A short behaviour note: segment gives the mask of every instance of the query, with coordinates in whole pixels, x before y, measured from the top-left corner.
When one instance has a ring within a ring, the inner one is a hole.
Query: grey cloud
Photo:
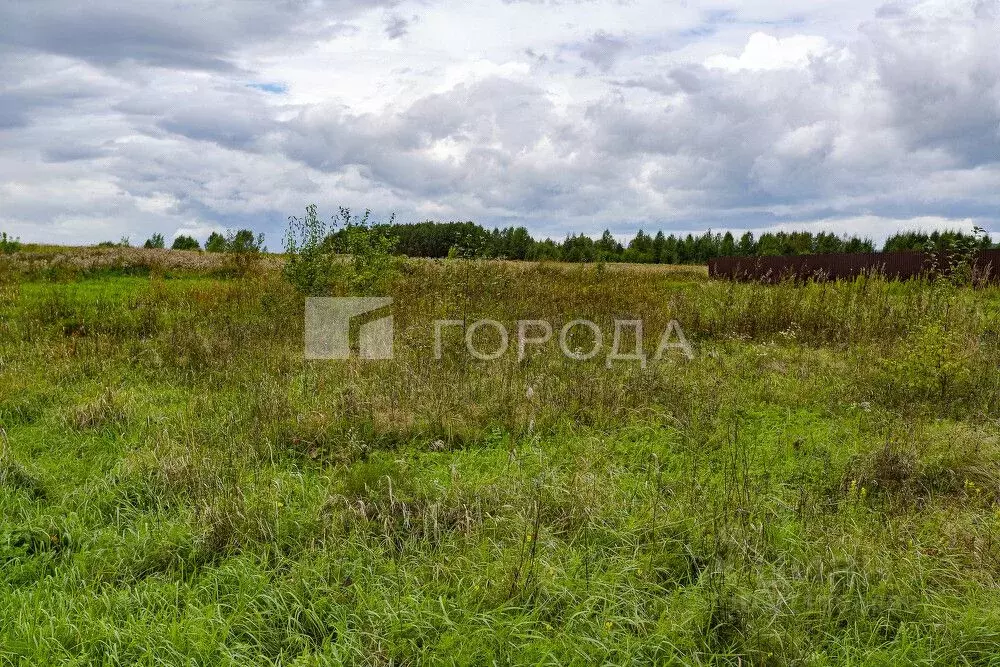
[[[75,57],[96,64],[106,65],[126,60],[132,60],[152,65],[182,67],[196,69],[228,69],[232,66],[225,59],[224,44],[212,40],[210,29],[193,26],[182,29],[166,17],[145,15],[128,10],[97,7],[68,6],[39,22],[42,14],[33,12],[9,13],[2,17],[0,38],[10,43],[50,53]]]
[[[255,95],[221,95],[214,100],[202,98],[198,104],[190,104],[166,111],[156,123],[156,127],[167,132],[200,141],[210,141],[229,148],[254,151],[256,145],[270,132],[275,131],[278,126],[273,117],[273,111],[261,104],[255,103]]]
[[[1000,0],[977,0],[974,8],[975,18],[982,20],[996,20],[1000,15]]]
[[[925,112],[911,118],[905,111],[914,103],[903,75],[890,82],[885,76],[903,61],[881,45],[845,59],[836,53],[818,59],[805,69],[730,72],[691,65],[676,67],[663,75],[620,81],[623,88],[638,87],[681,96],[668,104],[637,106],[620,96],[610,96],[564,117],[556,113],[544,89],[496,77],[421,98],[404,110],[356,116],[339,109],[312,107],[279,128],[282,149],[289,158],[326,173],[344,173],[353,169],[372,184],[388,188],[402,199],[474,200],[480,208],[511,215],[583,217],[594,211],[632,210],[636,219],[654,212],[643,186],[667,198],[678,215],[728,216],[772,209],[814,215],[960,210],[954,195],[925,190],[921,206],[907,205],[914,195],[907,187],[948,164],[915,158],[912,151],[931,145],[964,161],[974,158],[985,164],[989,151],[971,154],[969,147],[993,141],[989,103],[969,111],[973,89],[990,99],[993,78],[989,66],[969,67],[984,60],[971,52],[939,72],[946,82],[949,70],[971,89],[963,104],[917,105]],[[466,148],[459,158],[435,157],[431,147],[445,139]],[[912,33],[893,33],[894,49],[913,54]],[[858,106],[868,98],[879,101],[859,116]],[[882,51],[884,60],[866,54]]]
[[[79,144],[65,144],[46,148],[43,152],[43,159],[47,162],[56,163],[95,159],[108,156],[109,152],[106,147],[97,145]]]
[[[461,85],[445,93],[422,98],[409,108],[404,115],[409,126],[427,131],[435,139],[457,134],[477,142],[499,141],[505,150],[516,151],[526,148],[539,139],[547,116],[553,107],[542,90],[536,87],[499,78],[491,78],[469,85]]]
[[[24,101],[13,95],[7,94],[0,94],[0,130],[11,129],[26,126],[29,122],[29,118],[28,109],[30,105],[24,103]]]
[[[818,59],[806,70],[719,72],[693,65],[673,70],[669,76],[687,93],[682,100],[659,108],[630,107],[612,99],[590,107],[587,114],[598,146],[611,160],[646,154],[654,173],[650,181],[658,190],[701,210],[792,206],[803,210],[833,203],[843,211],[961,210],[954,194],[936,194],[933,188],[911,193],[907,184],[921,182],[940,169],[980,167],[1000,162],[1000,101],[995,53],[981,36],[998,33],[983,21],[945,21],[893,16],[867,26],[863,34],[870,40],[846,60],[839,53]],[[919,204],[900,207],[900,199]]]
[[[0,127],[12,128],[25,127],[51,113],[64,114],[69,109],[97,100],[113,92],[116,87],[92,73],[62,66],[56,68],[50,56],[16,58],[14,51],[7,49],[0,51],[0,65],[3,69],[0,78]]]
[[[652,92],[669,95],[678,92],[679,88],[676,82],[661,75],[627,79],[615,83],[626,88],[635,88],[644,89]]]
[[[309,109],[287,124],[289,150],[296,157],[321,170],[336,170],[347,164],[366,164],[377,172],[380,164],[392,163],[398,155],[423,151],[435,142],[446,138],[469,143],[473,146],[498,142],[505,152],[516,152],[526,149],[540,139],[547,126],[546,115],[550,113],[552,106],[541,89],[499,78],[491,78],[469,85],[460,85],[447,92],[423,97],[401,112],[388,112],[378,115],[351,116],[338,109],[328,107]]]
[[[401,112],[378,115],[354,116],[330,109],[306,111],[287,127],[286,154],[322,171],[341,172],[355,165],[363,177],[386,186],[405,199],[432,197],[468,199],[483,209],[497,209],[514,216],[523,210],[580,213],[597,209],[611,184],[628,176],[615,170],[622,165],[604,162],[586,146],[587,138],[557,115],[544,90],[496,77],[467,86],[463,84],[445,93],[426,96]],[[439,159],[429,152],[434,143],[445,138],[468,148],[459,159]],[[541,164],[534,152],[539,142],[546,140],[557,164]]]
[[[880,19],[902,17],[906,16],[907,12],[907,6],[900,2],[891,2],[880,6],[876,9],[875,16]]]
[[[580,49],[580,57],[598,67],[601,71],[609,72],[629,45],[624,38],[615,36],[603,31],[598,31]]]
[[[932,149],[948,152],[959,164],[970,167],[1000,161],[1000,60],[997,56],[996,38],[1000,33],[1000,20],[995,13],[981,11],[984,3],[978,3],[979,17],[976,22],[954,23],[914,19],[908,16],[893,16],[891,20],[870,23],[861,28],[872,43],[871,56],[883,90],[891,101],[895,125],[906,139],[911,150]]]
[[[398,14],[393,14],[386,20],[385,27],[385,34],[390,39],[397,39],[404,36],[408,33],[409,27],[412,21],[416,20],[416,17],[408,19]]]
[[[384,111],[361,113],[331,102],[294,106],[245,85],[271,73],[235,71],[247,44],[273,43],[331,36],[364,7],[379,5],[374,28],[394,3],[243,2],[224,10],[194,2],[190,16],[164,10],[162,3],[134,3],[124,15],[110,16],[111,2],[98,2],[57,17],[59,3],[43,1],[34,15],[22,6],[0,8],[0,133],[0,190],[5,196],[0,226],[21,229],[32,219],[40,226],[76,216],[89,220],[111,215],[140,231],[147,218],[171,232],[181,224],[276,224],[307,201],[354,203],[404,211],[426,204],[485,222],[518,220],[540,230],[573,231],[624,224],[763,226],[780,222],[868,214],[905,217],[934,214],[996,219],[1000,200],[1000,62],[995,56],[996,2],[978,2],[935,19],[904,7],[880,13],[848,43],[840,43],[802,68],[729,71],[675,61],[652,68],[623,38],[600,32],[583,45],[539,44],[528,56],[560,53],[529,75],[481,75]],[[611,83],[586,71],[588,90],[604,90],[604,97],[570,98],[547,77],[564,74],[580,64],[570,52],[617,76]],[[426,63],[414,62],[413,79],[430,80]],[[118,31],[96,24],[104,16]],[[25,186],[4,191],[4,182]]]
[[[704,68],[699,65],[690,65],[685,67],[678,67],[673,69],[670,73],[669,78],[684,92],[690,94],[697,94],[701,89],[701,80],[705,72]]]
[[[247,44],[286,39],[292,35],[316,38],[343,28],[342,20],[368,8],[395,4],[394,0],[330,0],[318,2],[303,0],[250,0],[221,4],[204,0],[195,0],[179,7],[155,0],[137,0],[124,5],[113,0],[97,0],[81,4],[72,0],[34,0],[29,3],[4,3],[0,10],[0,42],[27,49],[77,58],[102,67],[132,62],[153,66],[186,69],[225,71],[235,69],[233,53]],[[337,17],[338,21],[328,21],[331,16]]]

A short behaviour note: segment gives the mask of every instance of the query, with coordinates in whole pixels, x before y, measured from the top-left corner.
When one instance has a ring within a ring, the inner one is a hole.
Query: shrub
[[[98,248],[130,248],[131,244],[130,240],[128,236],[123,236],[118,242],[108,241],[101,242],[95,245]]]
[[[155,233],[151,238],[146,240],[143,247],[149,249],[163,249],[165,246],[165,240],[163,234]]]
[[[965,397],[972,388],[971,383],[975,376],[977,350],[975,344],[959,331],[951,330],[944,322],[931,322],[915,330],[900,356],[885,358],[882,362],[882,371],[887,385],[886,394],[893,395],[894,389],[902,392],[900,398],[907,400],[933,400],[942,403]]]
[[[266,252],[263,234],[259,234],[255,237],[250,230],[244,229],[234,232],[230,231],[227,235],[225,241],[226,248],[225,252],[226,256],[224,274],[236,276],[245,276],[252,273],[258,265],[262,254]]]
[[[172,249],[175,250],[200,250],[200,245],[198,241],[190,236],[184,235],[180,235],[173,240]]]
[[[326,224],[318,217],[316,204],[306,206],[306,214],[302,217],[289,216],[284,246],[287,257],[284,269],[284,275],[299,292],[311,296],[316,296],[328,293],[334,280],[335,253],[331,244],[325,242],[329,231]]]
[[[17,239],[9,237],[5,232],[0,235],[0,253],[5,254],[13,253],[19,251],[21,247],[20,241]]]
[[[352,217],[350,209],[340,206],[338,216],[343,229],[342,241],[344,249],[351,257],[347,275],[347,281],[352,293],[371,294],[385,291],[393,278],[398,274],[400,262],[392,253],[397,240],[384,231],[384,226],[369,226],[370,210],[366,210],[362,218]],[[389,219],[388,228],[394,223],[394,215]]]
[[[390,253],[395,241],[390,237],[368,228],[354,228],[348,238],[352,258],[350,283],[353,290],[360,293],[371,293],[384,291],[387,285],[398,273],[400,262]]]
[[[247,254],[258,254],[266,252],[263,234],[259,234],[255,237],[252,231],[247,229],[242,229],[235,232],[231,232],[227,235],[226,242],[226,251],[230,253]]]
[[[206,241],[205,250],[208,252],[225,252],[227,246],[225,237],[221,234],[217,232],[212,232]]]
[[[369,225],[370,209],[361,216],[353,216],[348,208],[342,206],[329,227],[319,219],[315,205],[309,205],[303,218],[290,217],[285,240],[286,260],[285,275],[300,292],[310,295],[327,294],[336,283],[343,283],[351,293],[370,294],[384,291],[398,271],[399,261],[392,253],[397,240],[386,233],[385,229],[393,223],[394,215],[388,225]],[[336,261],[337,253],[350,254],[350,261],[345,263]],[[338,226],[342,227],[335,235],[332,229]]]

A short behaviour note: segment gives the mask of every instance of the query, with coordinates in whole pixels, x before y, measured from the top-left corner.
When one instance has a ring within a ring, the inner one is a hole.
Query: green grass
[[[1000,505],[1000,446],[997,423],[1000,291],[915,282],[756,286],[715,282],[696,272],[415,260],[395,282],[396,358],[385,362],[303,362],[303,300],[270,268],[227,280],[191,271],[177,277],[79,274],[48,283],[45,273],[8,275],[0,297],[0,664],[804,664],[995,664],[1000,634]],[[649,348],[669,319],[679,319],[699,355],[648,366],[566,361],[551,346],[519,364],[513,351],[495,363],[471,361],[449,337],[444,360],[434,361],[432,319],[485,318],[512,324],[518,319],[593,319],[610,332],[613,319],[644,318]]]

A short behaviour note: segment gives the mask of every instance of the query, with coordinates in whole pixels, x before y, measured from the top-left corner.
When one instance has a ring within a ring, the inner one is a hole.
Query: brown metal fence
[[[881,275],[888,279],[904,280],[936,273],[950,273],[954,258],[947,253],[905,251],[885,253],[843,253],[790,256],[746,257],[725,257],[709,260],[708,267],[710,277],[747,281],[776,282],[787,280],[829,280],[852,279],[861,275]],[[972,277],[977,281],[994,281],[1000,278],[1000,250],[980,250],[971,255]]]

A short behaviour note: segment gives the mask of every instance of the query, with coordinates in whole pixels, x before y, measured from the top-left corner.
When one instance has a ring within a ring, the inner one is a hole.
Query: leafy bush
[[[163,234],[155,233],[151,238],[146,240],[143,247],[149,249],[163,249],[165,246],[165,240]]]
[[[398,273],[400,264],[399,259],[391,254],[396,241],[379,229],[371,228],[363,223],[349,225],[346,229],[346,247],[351,257],[347,279],[352,292],[362,294],[383,293]],[[341,212],[349,217],[349,210],[341,208]]]
[[[255,235],[250,229],[242,229],[237,231],[230,231],[224,235],[218,232],[213,232],[209,235],[204,248],[207,252],[220,253],[245,253],[258,254],[266,252],[263,234]]]
[[[5,254],[13,253],[19,251],[21,247],[20,241],[17,239],[9,237],[5,232],[0,235],[0,253]]]
[[[200,250],[200,245],[198,241],[192,237],[187,235],[180,235],[173,240],[172,249],[175,250]]]
[[[991,248],[991,240],[984,229],[975,225],[972,236],[959,234],[953,239],[948,240],[943,249],[948,264],[947,269],[947,276],[954,283],[960,285],[967,285],[976,282],[977,278],[975,268],[975,263],[979,250]],[[928,243],[928,251],[933,252],[934,248]]]
[[[370,209],[361,216],[353,216],[349,208],[341,207],[329,226],[319,219],[315,204],[306,207],[306,215],[300,218],[291,215],[285,239],[286,263],[284,272],[287,279],[303,294],[312,295],[328,294],[338,283],[343,284],[351,293],[370,294],[385,291],[398,270],[398,260],[392,255],[397,241],[385,232],[385,228],[393,224],[394,217],[390,219],[389,225],[369,225]],[[337,254],[347,254],[351,259],[347,262],[337,261]]]
[[[883,371],[890,386],[902,391],[907,400],[934,400],[944,402],[964,397],[968,392],[973,378],[977,351],[973,343],[958,331],[951,330],[945,322],[931,322],[915,330],[900,356],[895,358],[887,357],[883,362]]]
[[[329,293],[334,275],[335,254],[332,245],[326,242],[329,231],[327,225],[318,217],[316,204],[306,206],[306,215],[300,218],[293,216],[289,216],[284,245],[287,258],[283,274],[299,292],[311,296],[316,296]]]
[[[208,253],[225,253],[227,257],[223,274],[232,275],[243,275],[257,263],[263,253],[267,252],[264,242],[264,234],[255,234],[247,228],[234,231],[230,230],[224,235],[219,232],[212,232],[206,241],[204,248]],[[175,249],[181,249],[194,250],[199,249],[197,242],[192,238],[182,236],[175,240]],[[181,248],[176,245],[186,238],[190,240],[184,242],[188,246]]]
[[[221,253],[226,251],[226,240],[224,236],[217,232],[212,232],[208,238],[205,245],[205,250],[208,252],[217,252]]]
[[[123,236],[118,242],[108,241],[101,242],[95,245],[98,248],[131,248],[131,243],[129,237]]]
[[[242,229],[235,232],[230,232],[226,238],[226,251],[230,253],[247,254],[258,254],[266,252],[263,234],[259,234],[255,237],[252,231],[247,229]]]
[[[259,234],[255,237],[252,231],[245,229],[234,232],[230,231],[227,235],[225,241],[226,248],[225,252],[226,257],[224,274],[236,276],[245,276],[253,273],[266,249],[263,234]]]

